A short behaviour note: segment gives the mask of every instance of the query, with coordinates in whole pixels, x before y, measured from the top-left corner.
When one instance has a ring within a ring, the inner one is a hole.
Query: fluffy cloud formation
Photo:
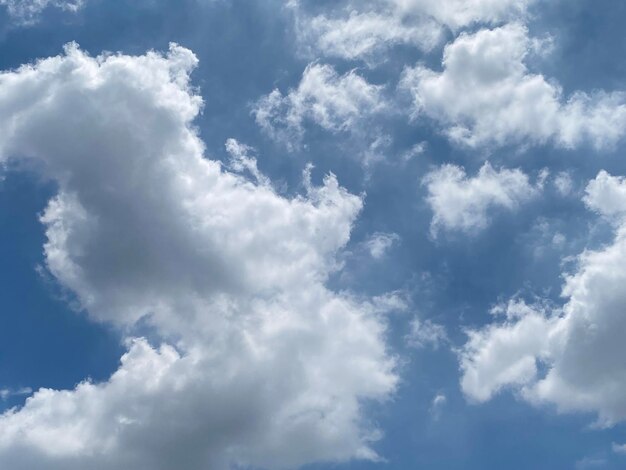
[[[331,66],[314,63],[307,66],[298,87],[284,95],[277,89],[260,99],[256,104],[253,111],[257,124],[274,139],[292,147],[299,145],[304,133],[304,123],[311,122],[331,132],[342,132],[355,130],[355,126],[369,115],[382,111],[386,106],[382,94],[382,86],[370,84],[364,79],[353,71],[340,76]]]
[[[456,30],[477,23],[494,23],[523,17],[533,0],[409,0],[341,1],[336,4],[334,9],[324,14],[312,15],[307,13],[306,2],[290,1],[296,20],[296,31],[303,46],[317,54],[350,59],[363,59],[369,62],[376,62],[384,60],[383,53],[394,45],[404,44],[428,50],[439,44],[445,28]]]
[[[480,230],[486,228],[489,223],[489,214],[493,209],[500,208],[511,211],[516,209],[524,202],[530,199],[538,193],[540,184],[536,187],[530,184],[528,176],[519,169],[494,169],[487,161],[480,169],[477,175],[469,178],[462,167],[450,164],[444,165],[426,175],[423,182],[426,186],[428,191],[427,201],[433,212],[433,218],[431,224],[431,232],[435,237],[441,228],[450,231],[461,231],[467,233],[475,233]]]
[[[353,223],[362,206],[362,200],[341,188],[332,174],[326,177],[322,186],[313,186],[305,175],[306,194],[290,199],[278,195],[259,173],[249,148],[231,139],[227,143],[233,169],[250,171],[254,181],[224,170],[218,162],[204,158],[204,147],[192,123],[204,103],[189,84],[189,75],[198,60],[189,50],[173,45],[166,56],[153,52],[137,57],[109,54],[93,58],[71,44],[63,54],[0,75],[0,161],[18,157],[33,162],[43,176],[55,182],[59,190],[40,218],[46,229],[45,257],[47,269],[92,319],[128,328],[145,321],[159,333],[164,343],[157,348],[141,338],[130,339],[119,369],[104,383],[83,382],[72,390],[40,389],[21,407],[0,415],[0,467],[16,470],[47,469],[145,470],[225,468],[235,465],[276,468],[296,467],[314,461],[377,457],[369,445],[379,434],[367,421],[360,408],[364,400],[385,399],[396,387],[395,364],[385,345],[385,322],[379,305],[328,290],[324,282],[336,267],[335,254],[347,243]]]
[[[537,42],[528,37],[527,30],[519,24],[510,24],[493,30],[481,30],[472,34],[462,34],[445,47],[441,72],[431,70],[421,65],[405,70],[399,87],[409,91],[413,99],[413,113],[415,117],[423,115],[435,120],[443,127],[443,132],[454,142],[469,146],[521,144],[552,142],[560,147],[571,148],[587,141],[598,148],[615,145],[626,131],[626,95],[622,92],[595,92],[591,94],[576,92],[567,98],[563,97],[560,87],[539,74],[530,73],[525,63],[526,57],[539,47]]]
[[[441,32],[440,26],[434,21],[427,19],[422,19],[418,27],[411,21],[406,21],[392,10],[386,8],[381,11],[358,11],[352,10],[346,15],[340,13],[335,16],[320,15],[310,18],[302,15],[297,22],[297,31],[300,43],[313,54],[318,54],[352,60],[357,59],[363,59],[372,64],[379,62],[384,60],[383,53],[392,46],[400,44],[407,44],[427,50],[431,49],[440,42]]]
[[[611,176],[604,170],[599,173],[595,179],[589,182],[585,191],[585,195],[583,199],[588,208],[616,222],[621,222],[626,212],[626,178]]]
[[[534,404],[554,403],[560,412],[592,412],[598,414],[598,426],[609,426],[626,419],[626,399],[623,392],[626,385],[626,368],[623,359],[626,352],[623,334],[626,329],[626,319],[623,308],[626,298],[623,287],[626,280],[626,220],[624,208],[626,204],[626,180],[601,172],[587,187],[586,204],[593,210],[612,220],[616,226],[615,238],[612,244],[596,250],[588,250],[579,255],[577,271],[566,275],[562,294],[567,299],[563,307],[559,309],[512,302],[498,313],[505,314],[505,319],[469,333],[469,340],[461,352],[462,388],[467,396],[478,401],[486,401],[505,386],[518,390],[522,397]]]
[[[24,24],[29,24],[35,22],[40,14],[48,7],[53,7],[68,11],[75,12],[83,6],[84,0],[0,0],[0,4],[6,7],[9,14],[18,22]]]

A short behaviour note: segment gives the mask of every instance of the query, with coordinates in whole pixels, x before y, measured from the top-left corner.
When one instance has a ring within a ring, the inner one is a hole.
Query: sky
[[[387,469],[618,469],[626,467],[626,160],[626,70],[625,3],[603,0],[0,0],[0,468],[14,470]]]

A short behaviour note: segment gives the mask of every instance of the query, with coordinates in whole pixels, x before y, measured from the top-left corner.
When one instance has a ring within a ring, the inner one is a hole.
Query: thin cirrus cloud
[[[128,329],[140,321],[149,322],[163,339],[157,346],[142,338],[129,338],[118,370],[104,383],[86,380],[70,390],[39,389],[20,407],[0,415],[0,467],[17,470],[48,469],[172,469],[229,468],[234,465],[277,468],[296,467],[310,462],[378,458],[369,445],[381,435],[362,412],[362,400],[383,400],[394,390],[397,382],[394,358],[387,352],[385,315],[378,302],[331,291],[324,283],[338,265],[334,257],[348,241],[353,224],[364,201],[340,187],[334,175],[328,175],[321,186],[313,186],[305,174],[306,194],[290,199],[278,195],[257,170],[250,148],[234,140],[226,142],[236,170],[251,172],[252,180],[224,170],[219,163],[204,157],[205,148],[192,123],[203,105],[188,77],[198,61],[191,51],[173,44],[167,54],[89,56],[72,44],[62,54],[0,74],[0,157],[4,161],[17,156],[35,161],[43,176],[56,182],[58,189],[41,216],[47,240],[43,249],[47,269],[92,319]]]
[[[588,184],[584,201],[589,209],[610,220],[615,226],[614,241],[608,245],[595,250],[586,250],[578,256],[576,270],[564,275],[565,281],[562,292],[567,302],[560,308],[524,304],[518,300],[510,303],[498,313],[501,318],[482,328],[468,331],[469,339],[460,352],[463,391],[470,399],[480,402],[487,401],[500,391],[506,388],[516,390],[525,400],[537,405],[552,404],[561,412],[588,412],[597,414],[596,426],[607,427],[626,420],[626,400],[623,391],[626,386],[626,369],[622,359],[626,353],[623,332],[626,327],[623,306],[626,301],[623,287],[626,280],[626,226],[626,181],[602,171]]]
[[[34,23],[38,20],[41,13],[48,7],[52,7],[71,12],[75,12],[84,6],[84,0],[0,0],[0,5],[4,6],[11,17],[19,24],[26,25]]]
[[[541,42],[531,39],[526,28],[517,22],[493,29],[483,29],[473,33],[463,33],[445,47],[441,72],[432,70],[422,65],[406,68],[399,86],[412,96],[412,113],[415,118],[425,116],[437,122],[443,132],[452,142],[470,147],[552,143],[558,147],[572,148],[587,142],[597,148],[613,147],[626,133],[626,95],[623,91],[611,92],[598,91],[590,94],[580,91],[564,98],[561,88],[540,74],[530,72],[525,61],[530,54],[541,50]]]
[[[442,231],[455,232],[453,231],[475,234],[488,226],[493,212],[499,209],[514,211],[527,201],[539,194],[541,190],[541,180],[535,185],[531,184],[528,175],[518,169],[494,169],[487,161],[474,176],[468,176],[463,168],[452,164],[447,164],[433,170],[425,176],[423,182],[428,192],[426,200],[432,211],[431,234],[435,237]]]

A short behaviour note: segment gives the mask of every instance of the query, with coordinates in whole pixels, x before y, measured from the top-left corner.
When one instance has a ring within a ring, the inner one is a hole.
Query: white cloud
[[[336,254],[347,243],[353,223],[362,206],[362,199],[345,191],[330,174],[318,188],[305,179],[307,194],[289,199],[280,196],[257,174],[260,184],[223,170],[220,164],[204,157],[204,147],[192,122],[204,104],[189,83],[189,74],[198,60],[189,50],[173,45],[167,55],[151,52],[143,56],[105,55],[93,59],[71,44],[64,54],[0,74],[0,159],[25,158],[34,161],[44,177],[56,182],[58,191],[40,218],[46,229],[45,257],[47,269],[93,319],[131,329],[140,319],[151,324],[164,342],[157,348],[142,339],[131,340],[118,370],[104,383],[81,382],[74,390],[39,390],[21,407],[0,415],[0,467],[18,470],[45,469],[148,470],[179,468],[191,469],[228,468],[232,465],[279,468],[295,467],[314,461],[377,457],[369,444],[380,435],[361,412],[362,400],[386,399],[396,386],[395,364],[385,345],[385,318],[377,300],[365,301],[327,289],[324,282],[337,266]],[[235,167],[256,172],[249,149],[234,141],[227,142]]]
[[[384,60],[384,52],[395,45],[404,44],[428,50],[440,43],[445,27],[455,30],[477,23],[486,23],[491,24],[524,17],[529,6],[534,0],[394,0],[348,1],[338,2],[324,14],[309,15],[300,2],[292,0],[289,4],[293,11],[296,21],[296,31],[300,41],[304,48],[319,54],[347,59],[362,59],[373,64]]]
[[[620,444],[614,443],[613,442],[612,447],[613,452],[620,454],[626,454],[626,444]]]
[[[28,387],[22,387],[24,388],[14,389],[4,388],[0,389],[0,400],[6,401],[8,399],[12,397],[19,396],[26,396],[32,394],[33,390]]]
[[[429,320],[422,321],[417,316],[410,322],[410,330],[405,339],[407,344],[411,347],[421,349],[421,348],[430,347],[437,349],[440,345],[448,340],[446,330],[444,326],[433,322]]]
[[[252,156],[255,153],[253,148],[239,142],[235,139],[229,138],[225,144],[226,149],[230,156],[231,157],[228,165],[231,170],[239,173],[248,172],[253,176],[257,183],[264,185],[269,185],[270,183],[269,179],[258,170],[256,157]]]
[[[383,53],[390,47],[400,44],[407,44],[427,50],[431,49],[440,42],[442,30],[437,23],[430,19],[422,18],[419,22],[405,20],[393,10],[384,8],[378,11],[364,11],[352,10],[347,14],[340,14],[336,16],[321,15],[310,18],[304,16],[297,21],[297,30],[301,44],[316,54],[347,59],[363,59],[372,65],[383,60]]]
[[[298,146],[304,134],[304,124],[309,121],[328,131],[336,133],[356,130],[356,126],[368,116],[383,111],[386,105],[382,93],[383,87],[371,84],[353,71],[340,75],[329,65],[314,63],[307,66],[297,88],[284,95],[277,89],[260,99],[256,104],[253,111],[257,124],[275,140],[283,142],[289,147]]]
[[[454,30],[477,23],[497,23],[517,19],[525,16],[530,5],[534,3],[534,0],[449,0],[445,1],[435,0],[388,0],[402,12],[410,14],[425,14],[435,19],[440,23]]]
[[[558,173],[554,179],[554,184],[558,192],[563,196],[568,196],[573,190],[573,182],[570,173],[566,172],[567,171],[563,171]]]
[[[584,457],[583,459],[579,460],[575,464],[575,469],[578,470],[594,469],[599,468],[606,468],[607,462],[605,458],[589,457]]]
[[[443,394],[437,394],[433,399],[431,404],[430,411],[432,418],[436,421],[440,419],[443,407],[447,404],[447,397]]]
[[[586,201],[590,207],[602,214],[613,218],[617,225],[614,243],[596,250],[588,250],[579,255],[576,271],[566,275],[562,294],[566,300],[561,310],[531,306],[505,318],[505,322],[496,322],[483,328],[469,332],[469,340],[461,352],[462,388],[469,398],[480,401],[487,400],[505,386],[519,391],[522,397],[534,404],[554,403],[560,412],[592,412],[598,415],[597,426],[610,426],[626,419],[626,399],[623,392],[626,385],[626,367],[623,360],[626,350],[624,339],[626,320],[623,311],[626,298],[623,287],[626,282],[626,219],[623,212],[615,209],[623,204],[626,184],[623,178],[616,178],[602,172],[588,185]]]
[[[440,229],[461,231],[468,233],[474,233],[486,227],[490,220],[490,212],[496,208],[501,208],[511,211],[515,210],[524,202],[535,196],[539,190],[539,186],[534,186],[530,184],[528,176],[519,169],[502,169],[496,170],[487,162],[481,168],[476,176],[468,177],[463,168],[449,164],[444,165],[426,175],[424,181],[428,191],[427,201],[434,213],[431,225],[431,233],[436,236]]]
[[[626,178],[610,176],[605,170],[599,172],[596,178],[589,183],[585,191],[585,195],[583,199],[588,208],[608,218],[618,222],[622,220],[626,214]]]
[[[18,23],[25,24],[31,24],[35,22],[43,11],[49,7],[53,7],[72,12],[78,11],[84,5],[84,0],[0,0],[0,4],[6,7],[8,12]]]
[[[407,162],[425,153],[428,147],[427,142],[423,141],[414,145],[402,154],[402,160]]]
[[[383,258],[393,246],[399,242],[400,238],[396,233],[387,233],[377,232],[372,234],[365,243],[365,245],[370,254],[374,259],[378,260]]]
[[[470,146],[520,144],[553,142],[558,146],[572,148],[587,140],[597,148],[611,146],[620,140],[626,131],[626,95],[622,92],[595,92],[591,94],[577,92],[565,99],[559,86],[539,74],[532,73],[525,64],[526,57],[542,45],[528,37],[527,30],[519,24],[510,24],[493,30],[483,30],[470,34],[462,34],[445,47],[441,72],[431,70],[421,65],[405,69],[400,87],[409,91],[413,99],[413,116],[424,115],[437,121],[443,128],[443,132],[454,142]]]
[[[551,321],[543,311],[530,308],[524,304],[511,303],[507,306],[505,322],[490,325],[480,330],[468,331],[469,340],[465,345],[460,356],[463,375],[461,382],[462,391],[471,399],[480,402],[487,401],[505,386],[525,385],[535,379],[537,372],[537,357],[541,358],[546,355],[551,333]]]

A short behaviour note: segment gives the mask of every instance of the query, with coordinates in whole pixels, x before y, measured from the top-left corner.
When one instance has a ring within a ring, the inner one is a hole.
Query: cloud
[[[139,56],[113,54],[91,57],[72,44],[62,54],[0,74],[0,159],[28,161],[59,188],[41,216],[47,239],[44,250],[46,268],[90,318],[129,331],[139,322],[150,324],[160,337],[160,346],[141,338],[128,338],[128,348],[117,371],[104,383],[83,382],[70,390],[39,389],[23,406],[0,415],[0,467],[29,470],[34,468],[115,470],[126,467],[139,470],[229,468],[233,465],[276,468],[297,467],[313,461],[342,461],[354,458],[376,459],[370,443],[381,435],[362,412],[363,402],[386,399],[396,386],[395,361],[385,345],[385,314],[376,300],[359,300],[347,292],[337,293],[326,287],[326,281],[338,265],[335,257],[345,245],[364,201],[341,188],[333,175],[326,175],[322,186],[313,186],[305,174],[306,193],[289,199],[278,195],[255,171],[250,149],[235,141],[228,141],[233,167],[251,172],[260,183],[224,170],[218,162],[205,157],[205,148],[192,122],[204,104],[188,80],[197,60],[191,51],[173,44],[166,55],[154,52]]]
[[[394,11],[385,8],[380,11],[364,11],[352,10],[347,15],[339,13],[335,16],[320,15],[310,18],[302,15],[297,22],[297,31],[301,45],[306,49],[310,50],[309,55],[321,54],[326,56],[352,60],[357,59],[362,59],[373,65],[384,60],[384,54],[389,48],[399,44],[408,44],[422,49],[429,50],[435,47],[440,41],[442,33],[440,26],[434,20],[423,18],[416,25],[414,21],[406,21]]]
[[[626,444],[622,444],[612,443],[612,450],[614,453],[621,454],[626,454]]]
[[[228,164],[229,167],[232,171],[240,173],[247,172],[261,185],[269,185],[270,183],[269,179],[258,170],[256,157],[250,155],[254,153],[254,149],[246,145],[239,142],[236,139],[230,138],[226,141],[225,147],[231,158]]]
[[[482,329],[468,331],[469,338],[460,355],[462,374],[461,387],[466,396],[477,403],[487,401],[504,387],[511,387],[524,385],[535,379],[537,372],[537,357],[543,358],[547,353],[553,321],[541,310],[537,311],[523,304],[523,309],[519,308],[519,304],[511,302],[506,308],[506,322],[489,325]]]
[[[612,176],[603,170],[599,172],[595,179],[588,183],[583,200],[588,208],[616,222],[621,222],[626,214],[626,178]]]
[[[529,7],[533,4],[535,0],[449,0],[444,2],[437,0],[389,0],[398,10],[406,14],[424,14],[435,19],[439,23],[454,30],[479,23],[489,23],[493,24],[518,19],[525,16]]]
[[[446,330],[444,326],[433,322],[429,320],[423,321],[416,316],[410,323],[410,331],[405,338],[406,343],[411,347],[419,349],[430,347],[436,349],[443,343],[447,342],[448,338]]]
[[[407,162],[425,153],[428,147],[427,142],[423,141],[414,145],[402,154],[402,160]]]
[[[456,30],[478,23],[492,24],[514,19],[523,18],[532,0],[451,0],[443,2],[438,0],[377,0],[365,2],[361,1],[340,1],[323,14],[311,14],[307,11],[306,2],[293,1],[289,2],[295,18],[297,35],[302,46],[311,55],[322,55],[353,60],[361,59],[373,65],[385,60],[385,51],[397,45],[408,45],[425,50],[431,50],[441,42],[445,28]]]
[[[626,329],[626,319],[623,314],[623,306],[626,300],[623,287],[626,280],[626,218],[623,211],[616,209],[623,203],[626,186],[625,180],[602,172],[587,187],[586,203],[591,208],[601,214],[612,218],[615,223],[615,238],[611,244],[595,250],[586,250],[578,256],[578,264],[575,272],[564,275],[565,281],[562,294],[566,300],[562,308],[549,308],[533,305],[522,308],[507,308],[504,321],[497,321],[482,328],[469,331],[469,340],[461,351],[462,389],[469,398],[478,401],[486,401],[505,386],[517,390],[522,397],[533,404],[554,404],[560,412],[589,412],[597,414],[597,426],[611,426],[626,419],[626,401],[623,391],[626,386],[626,368],[622,359],[626,353],[623,333]]]
[[[6,7],[8,13],[17,23],[25,25],[31,24],[36,22],[40,14],[48,7],[53,7],[72,12],[78,11],[84,4],[84,0],[0,0],[0,4]]]
[[[438,421],[440,419],[443,407],[447,404],[447,397],[443,394],[439,393],[433,398],[430,409],[430,413],[434,421]]]
[[[575,463],[575,470],[583,470],[593,468],[605,468],[607,465],[607,461],[605,458],[589,457],[585,457]]]
[[[490,212],[497,208],[514,211],[524,202],[535,196],[539,191],[541,187],[531,185],[528,176],[519,169],[502,169],[496,170],[487,162],[480,169],[477,175],[469,178],[462,167],[446,164],[432,171],[426,175],[423,181],[428,191],[427,201],[434,214],[431,224],[431,232],[435,237],[441,229],[470,233],[474,233],[487,227],[490,221]]]
[[[573,187],[574,185],[570,173],[563,171],[557,174],[554,179],[554,185],[560,195],[567,196],[571,194],[574,188]]]
[[[400,241],[400,237],[394,233],[388,233],[376,232],[369,237],[365,242],[365,246],[372,257],[377,260],[382,259],[394,245]]]
[[[33,390],[29,387],[23,387],[18,389],[14,389],[4,388],[0,389],[0,400],[5,401],[11,397],[20,396],[26,396],[32,394]]]
[[[382,86],[371,84],[353,71],[340,75],[329,65],[315,63],[308,65],[303,74],[297,89],[291,89],[285,96],[277,89],[260,99],[254,106],[253,114],[258,125],[272,138],[285,144],[289,148],[299,147],[305,131],[305,122],[313,123],[330,132],[336,133],[352,131],[369,116],[384,110],[386,105],[382,93]]]
[[[444,134],[455,143],[473,147],[489,145],[536,144],[551,142],[560,147],[573,148],[587,141],[597,148],[614,146],[626,133],[626,95],[622,92],[596,92],[589,94],[579,91],[564,99],[561,87],[539,74],[531,73],[525,62],[526,57],[541,48],[541,44],[529,38],[525,27],[514,23],[490,30],[482,29],[475,33],[463,33],[445,47],[441,73],[419,65],[405,70],[400,85],[401,89],[408,90],[413,100],[413,117],[425,116],[438,122]]]

